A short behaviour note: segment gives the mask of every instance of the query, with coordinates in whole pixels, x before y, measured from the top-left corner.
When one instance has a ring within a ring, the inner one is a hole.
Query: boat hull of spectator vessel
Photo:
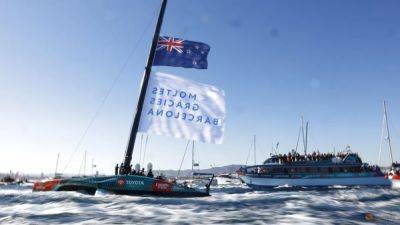
[[[209,196],[209,188],[205,188],[204,190],[191,188],[186,186],[170,182],[160,179],[136,175],[117,175],[113,176],[85,177],[54,179],[41,182],[41,181],[36,182],[33,187],[33,191],[74,191],[94,195],[98,191],[116,194],[133,195],[150,195],[155,196],[178,197],[202,197]]]
[[[306,187],[311,186],[316,187],[333,186],[337,185],[342,186],[390,186],[391,182],[385,176],[377,166],[371,166],[362,162],[358,155],[354,153],[348,153],[343,158],[333,157],[326,157],[322,160],[306,160],[304,156],[299,156],[299,161],[282,162],[277,156],[266,160],[264,164],[246,167],[240,171],[240,175],[241,180],[254,189],[283,186],[294,187]]]
[[[399,189],[400,189],[400,164],[396,162],[397,163],[392,163],[392,165],[391,169],[387,175],[387,179],[391,180],[392,188]]]
[[[334,185],[343,186],[389,186],[391,185],[390,181],[386,179],[382,176],[364,176],[366,177],[358,176],[344,176],[316,178],[316,177],[290,178],[276,178],[266,177],[255,175],[245,175],[240,178],[250,187],[256,189],[272,187],[286,186],[291,187],[313,187],[336,186]]]
[[[400,177],[399,175],[395,175],[389,179],[391,182],[392,188],[399,189],[400,189]]]

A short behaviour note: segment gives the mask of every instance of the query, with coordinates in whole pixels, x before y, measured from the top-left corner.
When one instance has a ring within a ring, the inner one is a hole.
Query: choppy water
[[[285,188],[266,191],[253,191],[245,187],[229,187],[213,188],[211,197],[188,199],[141,197],[122,196],[102,194],[90,196],[72,192],[31,192],[31,186],[0,186],[0,224],[92,224],[96,223],[103,224],[125,223],[130,224],[295,224],[366,224],[365,213],[372,213],[375,218],[370,224],[400,224],[400,191],[386,188],[349,188],[305,189],[294,190]]]

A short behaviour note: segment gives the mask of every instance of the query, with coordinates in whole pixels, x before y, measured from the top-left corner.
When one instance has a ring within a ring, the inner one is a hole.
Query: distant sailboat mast
[[[307,155],[308,139],[309,122],[307,121],[304,130],[304,120],[302,115],[301,118],[301,125],[299,131],[299,133],[297,139],[295,150],[297,153],[299,142],[300,136],[302,136],[303,144],[304,155]]]
[[[379,158],[378,165],[381,165],[381,154],[382,150],[383,140],[386,139],[388,140],[389,150],[390,151],[391,163],[393,163],[393,157],[391,141],[389,128],[388,123],[387,108],[386,101],[383,101],[383,105],[384,111],[382,128],[381,139],[379,154]],[[385,137],[385,127],[387,136]]]
[[[133,151],[138,130],[140,122],[140,118],[142,111],[144,101],[148,85],[154,58],[159,37],[160,32],[162,25],[164,14],[167,2],[167,0],[163,0],[161,6],[156,26],[148,59],[144,74],[140,92],[136,110],[133,123],[131,129],[130,135],[124,159],[122,172],[127,175],[128,169],[131,163]]]
[[[194,162],[195,164],[194,159],[194,141],[192,141],[192,174],[194,171]]]
[[[254,165],[257,165],[256,156],[256,135],[254,135],[253,143],[254,151]]]
[[[303,115],[301,118],[301,128],[303,141],[304,151],[304,155],[307,155],[308,139],[308,132],[309,122],[307,121],[305,125],[305,132],[304,129],[304,124]]]
[[[309,127],[309,123],[307,120],[306,125],[305,138],[304,153],[306,155],[307,155],[308,145],[308,133]]]
[[[252,142],[247,155],[245,165],[247,165],[249,161],[250,158],[251,160],[251,152],[253,147],[254,161],[255,166],[256,164],[256,135],[254,135],[253,138]]]
[[[57,177],[57,173],[59,161],[59,157],[60,153],[58,153],[57,156],[56,164],[55,171],[55,177]]]

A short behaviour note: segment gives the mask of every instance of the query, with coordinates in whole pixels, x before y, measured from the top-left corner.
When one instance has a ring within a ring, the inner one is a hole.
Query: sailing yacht
[[[180,182],[183,182],[187,184],[191,187],[201,187],[205,185],[216,186],[218,185],[218,182],[213,173],[210,173],[198,172],[200,164],[199,163],[195,161],[195,156],[194,158],[195,152],[195,143],[196,142],[192,141],[191,158],[192,156],[191,162],[192,160],[191,173],[191,177],[188,179],[184,179]]]
[[[92,176],[65,178],[56,178],[44,181],[39,181],[34,184],[33,191],[76,191],[94,195],[99,190],[109,192],[116,194],[131,195],[150,195],[159,196],[182,197],[198,197],[209,196],[209,189],[212,179],[206,185],[205,189],[195,189],[182,184],[171,182],[160,177],[154,178],[149,172],[146,177],[143,173],[132,173],[131,163],[134,146],[139,127],[143,107],[147,88],[149,83],[153,62],[155,58],[155,54],[160,36],[160,32],[164,14],[166,8],[167,0],[163,0],[161,6],[146,67],[141,87],[136,111],[130,134],[127,148],[125,154],[124,160],[118,171],[117,166],[115,175],[109,176]]]
[[[386,140],[388,144],[391,162],[391,166],[389,171],[387,172],[386,177],[387,178],[391,181],[393,189],[394,188],[400,188],[400,163],[394,162],[393,157],[392,146],[389,128],[388,118],[387,111],[387,105],[386,101],[383,101],[383,109],[384,113],[383,115],[382,130],[380,147],[379,156],[379,164],[381,164],[381,156],[383,144],[383,141]]]

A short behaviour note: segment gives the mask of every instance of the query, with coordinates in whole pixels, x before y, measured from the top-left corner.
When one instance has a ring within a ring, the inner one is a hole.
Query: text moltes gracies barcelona
[[[197,103],[198,98],[197,94],[184,91],[174,90],[158,87],[153,87],[151,92],[154,97],[151,97],[148,103],[159,107],[156,109],[150,108],[147,113],[147,115],[165,117],[175,119],[180,119],[191,122],[198,123],[209,124],[215,126],[220,125],[220,120],[217,118],[213,118],[207,115],[199,114],[201,108],[198,102]],[[185,112],[177,111],[181,110]]]

